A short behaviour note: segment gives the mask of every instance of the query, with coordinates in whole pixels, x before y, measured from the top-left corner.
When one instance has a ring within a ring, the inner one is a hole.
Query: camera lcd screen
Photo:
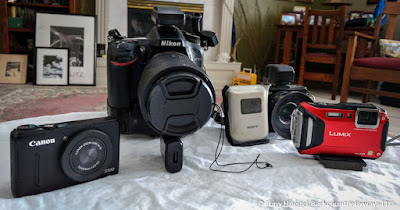
[[[362,125],[375,125],[377,124],[378,116],[378,112],[360,111],[359,110],[358,115],[357,124]]]
[[[262,111],[261,104],[261,98],[252,98],[250,99],[242,99],[241,102],[241,113],[244,114],[260,113]]]

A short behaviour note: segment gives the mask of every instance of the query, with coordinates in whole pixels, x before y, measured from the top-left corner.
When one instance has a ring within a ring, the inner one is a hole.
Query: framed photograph
[[[95,16],[68,14],[61,14],[39,13],[36,13],[36,38],[35,42],[37,47],[65,48],[69,48],[69,84],[78,85],[95,85],[96,46],[96,23]]]
[[[15,84],[24,84],[26,83],[27,71],[28,55],[6,54],[0,54],[0,83]]]
[[[306,6],[294,6],[293,9],[294,12],[300,12],[305,13],[306,9]],[[311,7],[310,8],[311,10]]]
[[[35,55],[35,66],[36,78],[35,76],[36,85],[68,85],[69,77],[69,48],[47,48],[37,47]]]
[[[299,12],[291,11],[286,13],[288,14],[292,14],[296,15],[296,23],[297,25],[301,25],[303,21],[303,12]]]
[[[374,18],[373,13],[371,12],[363,12],[362,17],[363,18]]]
[[[362,18],[363,11],[350,11],[349,20],[358,19]]]
[[[296,25],[296,14],[290,14],[284,13],[282,14],[281,15],[280,24],[283,25]]]

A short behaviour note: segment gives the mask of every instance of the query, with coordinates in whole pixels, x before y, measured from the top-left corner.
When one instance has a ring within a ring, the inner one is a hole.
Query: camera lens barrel
[[[70,178],[75,181],[80,182],[84,182],[92,180],[97,178],[104,173],[104,169],[109,166],[110,162],[112,161],[113,155],[112,145],[111,141],[107,135],[101,131],[97,130],[85,130],[72,137],[72,139],[67,144],[61,156],[61,166],[65,174]]]
[[[158,54],[151,59],[143,71],[138,87],[138,94],[140,107],[143,117],[150,127],[161,134],[175,136],[181,136],[192,133],[200,128],[210,119],[215,101],[215,91],[209,79],[202,69],[194,64],[187,56],[176,52],[167,52]]]
[[[281,91],[273,94],[269,102],[270,115],[269,115],[271,119],[268,121],[271,123],[273,130],[281,136],[287,139],[291,138],[290,130],[291,114],[297,107],[301,102],[313,102],[311,98],[307,94],[300,92],[296,92],[298,91],[293,92]]]

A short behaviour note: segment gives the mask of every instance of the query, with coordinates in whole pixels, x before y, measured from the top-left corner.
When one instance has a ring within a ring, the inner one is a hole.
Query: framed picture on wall
[[[37,47],[68,48],[69,50],[69,84],[76,85],[95,85],[96,46],[96,23],[95,16],[68,14],[61,14],[39,13],[36,13],[36,38],[35,42]]]
[[[35,81],[36,85],[68,85],[69,77],[69,48],[48,48],[38,47],[35,51],[35,74],[36,72]]]
[[[355,19],[359,19],[362,18],[363,11],[350,11],[349,19],[351,20]]]
[[[0,83],[15,84],[25,84],[26,82],[27,68],[28,59],[28,55],[5,54],[4,54],[0,54]]]
[[[303,21],[303,13],[301,12],[289,11],[291,12],[287,12],[287,14],[292,14],[296,15],[296,23],[297,25],[301,25]]]
[[[282,15],[281,13],[280,24],[283,25],[296,25],[296,14],[292,14],[284,13]]]
[[[363,12],[362,17],[363,18],[374,18],[373,13],[371,12]]]

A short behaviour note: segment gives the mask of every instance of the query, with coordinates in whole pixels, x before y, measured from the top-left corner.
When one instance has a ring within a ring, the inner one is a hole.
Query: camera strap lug
[[[114,41],[117,40],[123,39],[127,37],[121,35],[117,29],[113,29],[109,31],[108,34],[107,38],[109,43]]]

